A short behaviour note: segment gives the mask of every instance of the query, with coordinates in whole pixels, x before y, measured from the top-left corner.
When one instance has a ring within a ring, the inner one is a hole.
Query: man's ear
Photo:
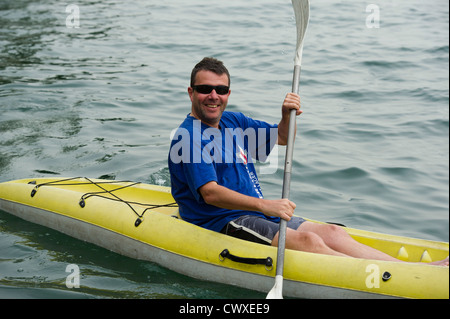
[[[193,101],[193,97],[194,91],[192,87],[188,87],[188,92],[191,102]]]

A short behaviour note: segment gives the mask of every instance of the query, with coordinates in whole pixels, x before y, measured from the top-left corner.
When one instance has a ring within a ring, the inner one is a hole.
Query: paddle
[[[292,92],[298,94],[300,77],[303,48],[303,42],[309,20],[309,0],[292,0],[294,10],[296,19],[297,33],[297,43],[296,54],[294,64],[294,74],[292,88]],[[287,222],[282,219],[280,223],[279,237],[278,242],[277,262],[275,282],[274,286],[268,294],[266,299],[282,299],[284,259]],[[289,198],[292,166],[293,150],[295,134],[296,120],[296,109],[291,110],[290,117],[285,163],[285,168],[283,184],[282,198]]]

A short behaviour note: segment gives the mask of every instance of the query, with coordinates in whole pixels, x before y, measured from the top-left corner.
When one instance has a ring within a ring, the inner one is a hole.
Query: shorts
[[[245,240],[268,245],[271,245],[273,239],[279,230],[279,224],[258,216],[248,215],[244,215],[228,223],[221,232],[228,235]],[[306,221],[306,220],[300,217],[294,216],[287,223],[287,227],[297,230],[302,223]]]

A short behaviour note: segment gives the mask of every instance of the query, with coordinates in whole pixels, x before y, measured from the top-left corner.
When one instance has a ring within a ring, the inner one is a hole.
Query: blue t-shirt
[[[186,221],[211,230],[220,231],[225,227],[227,223],[243,215],[257,215],[278,222],[280,218],[268,217],[259,212],[223,209],[206,203],[199,192],[199,188],[209,182],[214,181],[220,185],[249,196],[263,198],[262,191],[256,173],[253,159],[264,161],[267,157],[275,144],[277,139],[277,125],[272,125],[262,121],[257,121],[236,112],[224,112],[218,129],[209,126],[189,115],[176,131],[172,139],[168,162],[171,179],[172,194],[179,206],[180,216]]]

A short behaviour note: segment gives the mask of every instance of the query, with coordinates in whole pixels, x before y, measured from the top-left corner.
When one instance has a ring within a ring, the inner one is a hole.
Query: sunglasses
[[[198,93],[203,94],[210,94],[214,89],[218,95],[225,95],[229,93],[230,89],[228,86],[221,85],[217,86],[205,85],[195,85],[197,86],[193,86],[193,89],[197,91]]]

